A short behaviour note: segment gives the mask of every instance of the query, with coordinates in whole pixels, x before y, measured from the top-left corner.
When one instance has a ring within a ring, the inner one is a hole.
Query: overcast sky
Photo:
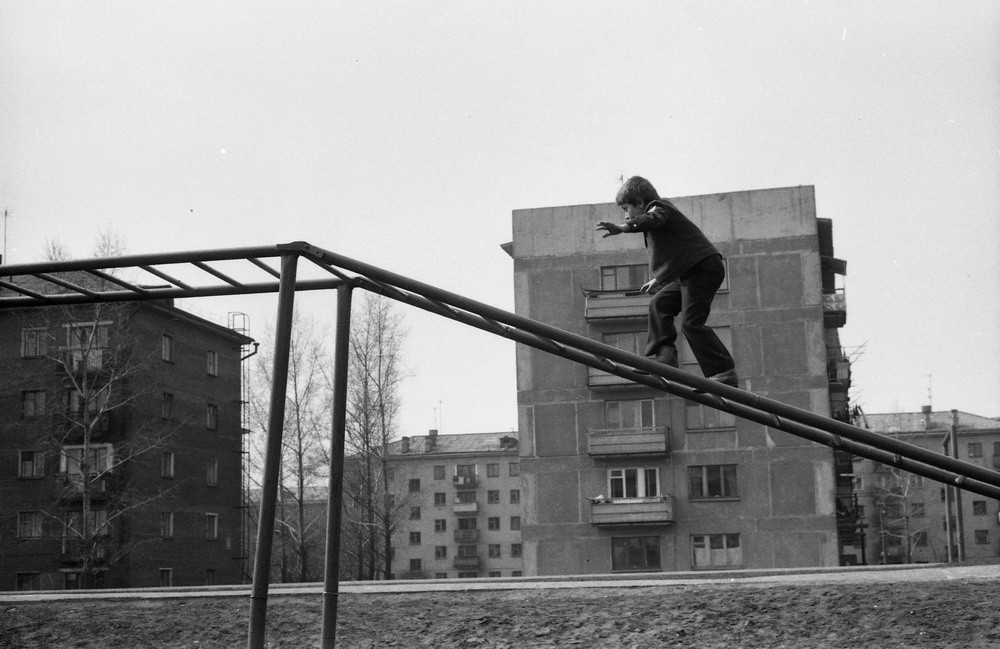
[[[854,368],[853,398],[869,413],[919,409],[931,396],[933,408],[1000,417],[1000,4],[992,0],[950,2],[890,1],[420,2],[59,2],[0,0],[0,207],[7,209],[6,258],[12,263],[39,261],[47,240],[58,240],[76,256],[88,256],[98,230],[123,234],[131,254],[305,241],[512,311],[512,261],[498,246],[510,240],[512,209],[612,201],[622,175],[645,175],[668,197],[801,185],[815,185],[818,217],[833,219],[836,255],[847,261],[845,347],[865,347]],[[513,343],[401,306],[409,330],[401,434],[503,431],[517,428]],[[196,311],[224,324],[227,311],[246,311],[258,338],[272,325],[276,298],[199,301]],[[304,299],[303,307],[332,321],[334,295]]]

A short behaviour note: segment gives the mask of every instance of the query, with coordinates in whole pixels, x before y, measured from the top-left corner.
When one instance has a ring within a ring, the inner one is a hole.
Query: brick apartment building
[[[249,338],[174,307],[171,302],[8,310],[0,312],[0,590],[96,587],[132,587],[240,583],[246,564],[243,528],[241,389],[241,348]]]
[[[395,506],[402,514],[392,542],[392,577],[398,579],[496,577],[521,576],[525,571],[520,532],[525,502],[524,480],[521,474],[517,432],[440,435],[432,429],[429,435],[405,437],[391,444],[389,465],[391,469],[390,493]]]
[[[517,354],[520,454],[525,508],[521,531],[525,575],[584,574],[623,571],[680,571],[706,568],[828,566],[861,561],[863,538],[852,491],[851,460],[823,446],[692,403],[519,344]],[[733,352],[742,388],[813,412],[846,420],[850,369],[837,332],[846,320],[844,295],[836,276],[845,274],[846,264],[834,257],[831,221],[816,218],[814,188],[806,186],[675,198],[674,203],[705,232],[725,257],[729,275],[716,299],[709,323]],[[637,292],[649,275],[642,235],[603,238],[594,225],[601,220],[620,222],[621,212],[614,203],[517,210],[513,212],[513,241],[503,246],[514,260],[515,310],[521,315],[642,355],[645,344],[648,297]],[[698,366],[681,339],[681,368],[701,375]]]
[[[1000,512],[997,501],[865,459],[857,459],[854,463],[855,487],[862,517],[867,527],[866,544],[867,563],[945,562],[950,560],[995,561],[1000,554]],[[1000,420],[954,411],[935,412],[927,405],[918,413],[864,414],[856,423],[878,432],[927,449],[989,468],[1000,469]]]

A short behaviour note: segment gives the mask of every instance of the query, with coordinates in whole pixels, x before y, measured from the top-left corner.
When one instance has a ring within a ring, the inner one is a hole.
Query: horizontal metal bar
[[[50,273],[67,271],[135,267],[150,265],[190,263],[196,261],[216,261],[245,259],[249,257],[260,258],[279,257],[282,253],[276,245],[226,249],[214,249],[169,253],[157,253],[77,260],[52,261],[23,264],[0,265],[0,276],[29,275],[40,272]],[[287,250],[295,247],[285,245]]]
[[[228,285],[218,285],[186,289],[177,287],[151,288],[145,294],[139,295],[130,291],[110,291],[99,294],[95,297],[77,294],[56,294],[33,297],[29,296],[0,298],[0,308],[24,308],[63,305],[101,303],[134,302],[155,300],[249,294],[278,293],[279,282],[262,283],[244,284],[239,287]],[[296,290],[304,291],[334,289],[346,282],[338,279],[318,279],[314,280],[299,280],[296,284]]]

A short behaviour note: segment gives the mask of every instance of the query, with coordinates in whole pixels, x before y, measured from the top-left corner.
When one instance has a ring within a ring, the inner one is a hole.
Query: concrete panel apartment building
[[[407,436],[391,444],[389,458],[390,475],[389,492],[400,517],[392,543],[392,572],[395,579],[502,577],[517,577],[525,574],[521,537],[524,501],[524,479],[521,475],[517,433],[481,433],[454,435],[440,435],[432,429],[427,436]]]
[[[692,403],[519,344],[516,352],[521,464],[525,508],[521,531],[526,575],[820,566],[860,563],[864,540],[852,489],[851,459],[826,447]],[[831,221],[816,218],[814,188],[807,186],[673,198],[676,206],[701,228],[723,254],[729,272],[708,321],[735,355],[741,388],[846,422],[850,369],[837,332],[846,322],[844,295],[836,276],[845,274],[846,263],[834,257]],[[513,214],[513,241],[502,246],[513,257],[516,313],[642,355],[645,343],[648,297],[637,290],[647,279],[648,260],[641,235],[625,235],[604,239],[594,226],[601,220],[620,222],[621,212],[614,203],[516,210]],[[681,339],[681,368],[701,375]]]
[[[170,302],[7,310],[0,313],[0,590],[139,587],[241,583],[246,569],[246,539],[243,513],[241,348],[250,341],[246,336],[178,309]]]

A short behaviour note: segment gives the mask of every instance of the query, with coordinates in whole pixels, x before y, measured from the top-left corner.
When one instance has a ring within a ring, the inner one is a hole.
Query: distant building
[[[249,338],[176,308],[170,301],[0,311],[0,590],[126,587],[240,583],[246,568],[242,463],[241,384],[241,348]]]
[[[997,501],[878,463],[860,458],[854,462],[855,487],[863,518],[868,529],[866,551],[868,564],[949,561],[949,545],[951,545],[951,560],[996,560],[1000,555],[1000,525]],[[856,423],[872,430],[938,453],[943,453],[980,466],[1000,470],[1000,421],[954,410],[934,412],[926,405],[920,413],[865,414]],[[951,442],[953,432],[958,447]]]
[[[389,465],[391,471],[390,488],[391,500],[401,514],[392,543],[393,579],[497,577],[521,576],[525,572],[520,532],[525,509],[525,494],[518,453],[518,433],[439,435],[433,429],[429,435],[405,437],[391,444]]]
[[[864,539],[852,493],[851,458],[822,446],[521,345],[517,349],[520,451],[526,506],[522,529],[525,574],[538,575],[735,568],[773,568],[860,563]],[[846,263],[834,257],[831,221],[817,218],[813,187],[807,186],[673,198],[680,210],[700,226],[724,256],[729,274],[714,304],[710,324],[734,354],[742,388],[826,416],[848,420],[849,359],[840,345],[838,329],[846,322],[845,294],[835,278],[845,273]],[[637,291],[649,276],[642,235],[604,237],[594,227],[599,220],[620,222],[623,214],[614,203],[514,210],[512,242],[503,246],[513,258],[516,313],[642,355],[645,346],[648,297]],[[682,369],[700,375],[699,368],[681,339]]]

